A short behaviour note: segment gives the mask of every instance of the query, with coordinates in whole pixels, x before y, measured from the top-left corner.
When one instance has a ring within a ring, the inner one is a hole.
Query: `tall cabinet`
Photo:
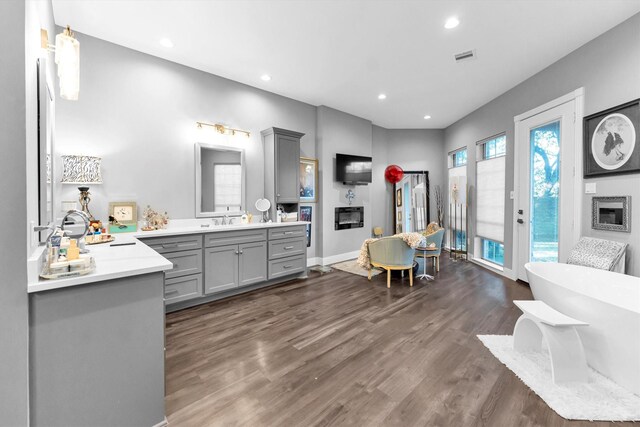
[[[282,205],[286,211],[297,211],[300,198],[299,191],[300,138],[305,134],[289,130],[272,127],[261,132],[264,146],[265,171],[264,190],[264,197],[271,201],[270,217],[275,221],[275,214],[277,205]]]

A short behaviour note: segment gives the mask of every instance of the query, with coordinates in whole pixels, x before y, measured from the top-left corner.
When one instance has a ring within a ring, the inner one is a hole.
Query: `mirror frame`
[[[221,217],[225,215],[232,216],[239,216],[243,215],[246,209],[246,173],[245,150],[242,148],[204,143],[199,142],[195,144],[195,214],[196,218],[204,218]],[[241,171],[241,209],[238,211],[218,212],[214,211],[202,211],[202,179],[201,156],[202,148],[207,149],[213,149],[221,151],[237,152],[240,153]]]
[[[47,58],[38,58],[37,63],[38,111],[38,193],[38,216],[39,224],[49,226],[55,222],[54,154],[55,150],[55,99],[53,85],[49,77],[49,70]],[[40,232],[40,242],[45,244],[48,237],[48,232]]]

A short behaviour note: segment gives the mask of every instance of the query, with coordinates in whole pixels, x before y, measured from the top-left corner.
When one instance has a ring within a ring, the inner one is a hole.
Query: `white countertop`
[[[87,275],[68,278],[51,280],[41,279],[33,283],[28,283],[28,293],[38,292],[86,284],[120,278],[168,270],[173,269],[173,264],[152,249],[129,234],[117,235],[114,242],[95,245],[87,245],[91,256],[95,258],[96,267],[95,271]],[[134,243],[133,245],[123,246],[110,246],[119,243]]]
[[[36,278],[28,284],[28,293],[32,293],[98,282],[120,278],[169,270],[173,268],[173,264],[137,238],[168,236],[190,234],[243,230],[255,228],[270,228],[287,226],[304,225],[309,223],[304,221],[273,223],[260,223],[225,225],[214,226],[212,219],[198,219],[194,220],[177,220],[171,221],[167,229],[146,232],[139,230],[133,233],[123,233],[113,234],[115,242],[95,245],[87,245],[91,255],[95,258],[96,270],[88,275],[69,278],[50,280]],[[122,243],[135,243],[127,246],[114,246]],[[208,227],[202,227],[202,224],[212,224]]]
[[[211,218],[207,219],[196,219],[176,220],[170,221],[169,226],[165,229],[145,232],[140,229],[136,232],[128,234],[138,238],[158,237],[189,234],[221,232],[228,231],[235,231],[258,228],[271,228],[287,226],[306,225],[310,222],[299,221],[291,222],[252,223],[248,224],[215,225]],[[120,234],[113,234],[117,236]]]

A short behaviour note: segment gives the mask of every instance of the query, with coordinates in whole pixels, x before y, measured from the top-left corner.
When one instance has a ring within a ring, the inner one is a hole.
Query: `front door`
[[[575,165],[574,140],[575,100],[572,100],[517,122],[516,149],[516,158],[517,164],[515,176],[517,181],[515,187],[517,194],[515,209],[517,253],[514,262],[518,278],[528,282],[524,266],[528,262],[565,262],[573,242],[574,220],[574,191]]]

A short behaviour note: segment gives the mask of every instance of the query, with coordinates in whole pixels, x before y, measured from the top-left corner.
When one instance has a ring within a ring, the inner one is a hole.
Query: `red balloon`
[[[397,165],[389,165],[385,170],[385,171],[384,175],[386,180],[391,183],[394,184],[402,180],[404,173],[402,168]]]

